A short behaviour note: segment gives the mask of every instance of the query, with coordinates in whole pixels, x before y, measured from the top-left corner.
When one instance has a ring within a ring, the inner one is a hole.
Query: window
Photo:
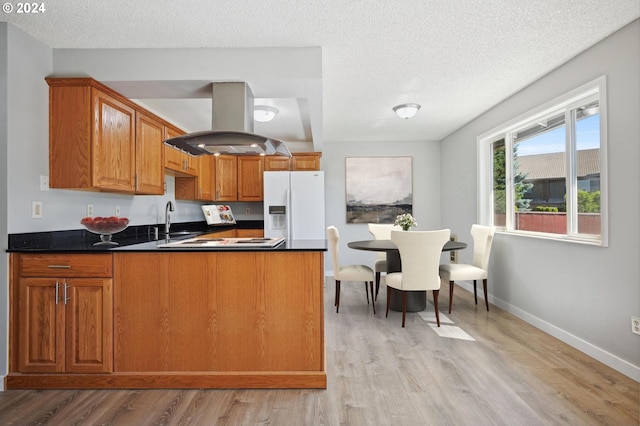
[[[606,162],[606,138],[605,77],[596,80],[503,125],[479,137],[479,214],[481,223],[490,223],[501,231],[534,236],[607,245]]]

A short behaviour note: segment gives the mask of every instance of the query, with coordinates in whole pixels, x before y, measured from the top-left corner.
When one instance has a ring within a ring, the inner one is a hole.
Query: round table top
[[[354,241],[347,244],[349,248],[371,251],[382,251],[386,252],[398,250],[397,246],[390,240],[365,240],[361,241]],[[453,241],[447,241],[443,247],[443,251],[450,251],[463,249],[467,247],[467,244],[463,242]]]

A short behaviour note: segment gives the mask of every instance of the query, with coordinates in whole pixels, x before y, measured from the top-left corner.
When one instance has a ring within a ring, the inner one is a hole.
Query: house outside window
[[[509,122],[479,137],[479,221],[498,227],[499,231],[532,236],[607,245],[606,160],[606,112],[605,77],[596,80]]]

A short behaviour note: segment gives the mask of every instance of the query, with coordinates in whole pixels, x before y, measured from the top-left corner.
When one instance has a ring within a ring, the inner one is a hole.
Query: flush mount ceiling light
[[[415,103],[408,103],[399,105],[393,107],[393,111],[401,118],[406,119],[412,118],[417,112],[421,106]]]
[[[260,122],[268,122],[274,119],[279,112],[277,108],[270,106],[259,105],[254,107],[254,120]]]

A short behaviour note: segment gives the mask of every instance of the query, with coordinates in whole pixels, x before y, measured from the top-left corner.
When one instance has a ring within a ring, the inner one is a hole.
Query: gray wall
[[[326,188],[326,224],[336,226],[340,234],[339,248],[341,264],[372,264],[375,258],[375,253],[350,249],[346,246],[349,241],[371,239],[366,224],[346,224],[345,157],[381,157],[408,156],[412,157],[413,175],[413,212],[419,227],[413,229],[420,230],[437,229],[440,225],[440,147],[438,142],[395,142],[325,142],[321,164],[325,172]],[[331,256],[325,256],[325,269],[328,275],[332,274]]]
[[[8,162],[7,150],[8,130],[8,52],[8,36],[9,26],[4,22],[0,22],[0,251],[2,249],[0,265],[0,377],[4,377],[8,371],[8,352],[7,348],[8,334],[8,290],[8,256],[6,252],[7,246],[7,214],[8,196],[7,192]],[[0,389],[4,387],[4,381],[1,382]]]
[[[48,173],[46,168],[48,131],[48,91],[42,77],[51,71],[51,50],[24,33],[5,23],[0,23],[0,62],[2,66],[0,85],[2,104],[0,108],[0,158],[3,162],[0,174],[0,197],[3,201],[0,208],[0,233],[3,261],[0,270],[0,314],[3,319],[0,331],[0,371],[4,376],[7,372],[8,360],[7,340],[8,332],[8,275],[7,234],[12,232],[11,217],[24,217],[31,214],[30,206],[32,201],[25,201],[16,206],[14,202],[16,194],[20,194],[22,188],[32,187],[35,179],[32,171],[42,169],[42,164],[45,164],[44,174]]]
[[[467,230],[477,219],[476,175],[477,171],[477,136],[601,75],[607,75],[608,105],[609,236],[609,248],[502,234],[496,236],[492,255],[489,290],[495,303],[589,354],[640,381],[640,336],[631,333],[631,315],[640,316],[640,241],[638,184],[640,180],[640,55],[640,21],[635,21],[444,139],[441,144],[442,190],[442,226]]]

